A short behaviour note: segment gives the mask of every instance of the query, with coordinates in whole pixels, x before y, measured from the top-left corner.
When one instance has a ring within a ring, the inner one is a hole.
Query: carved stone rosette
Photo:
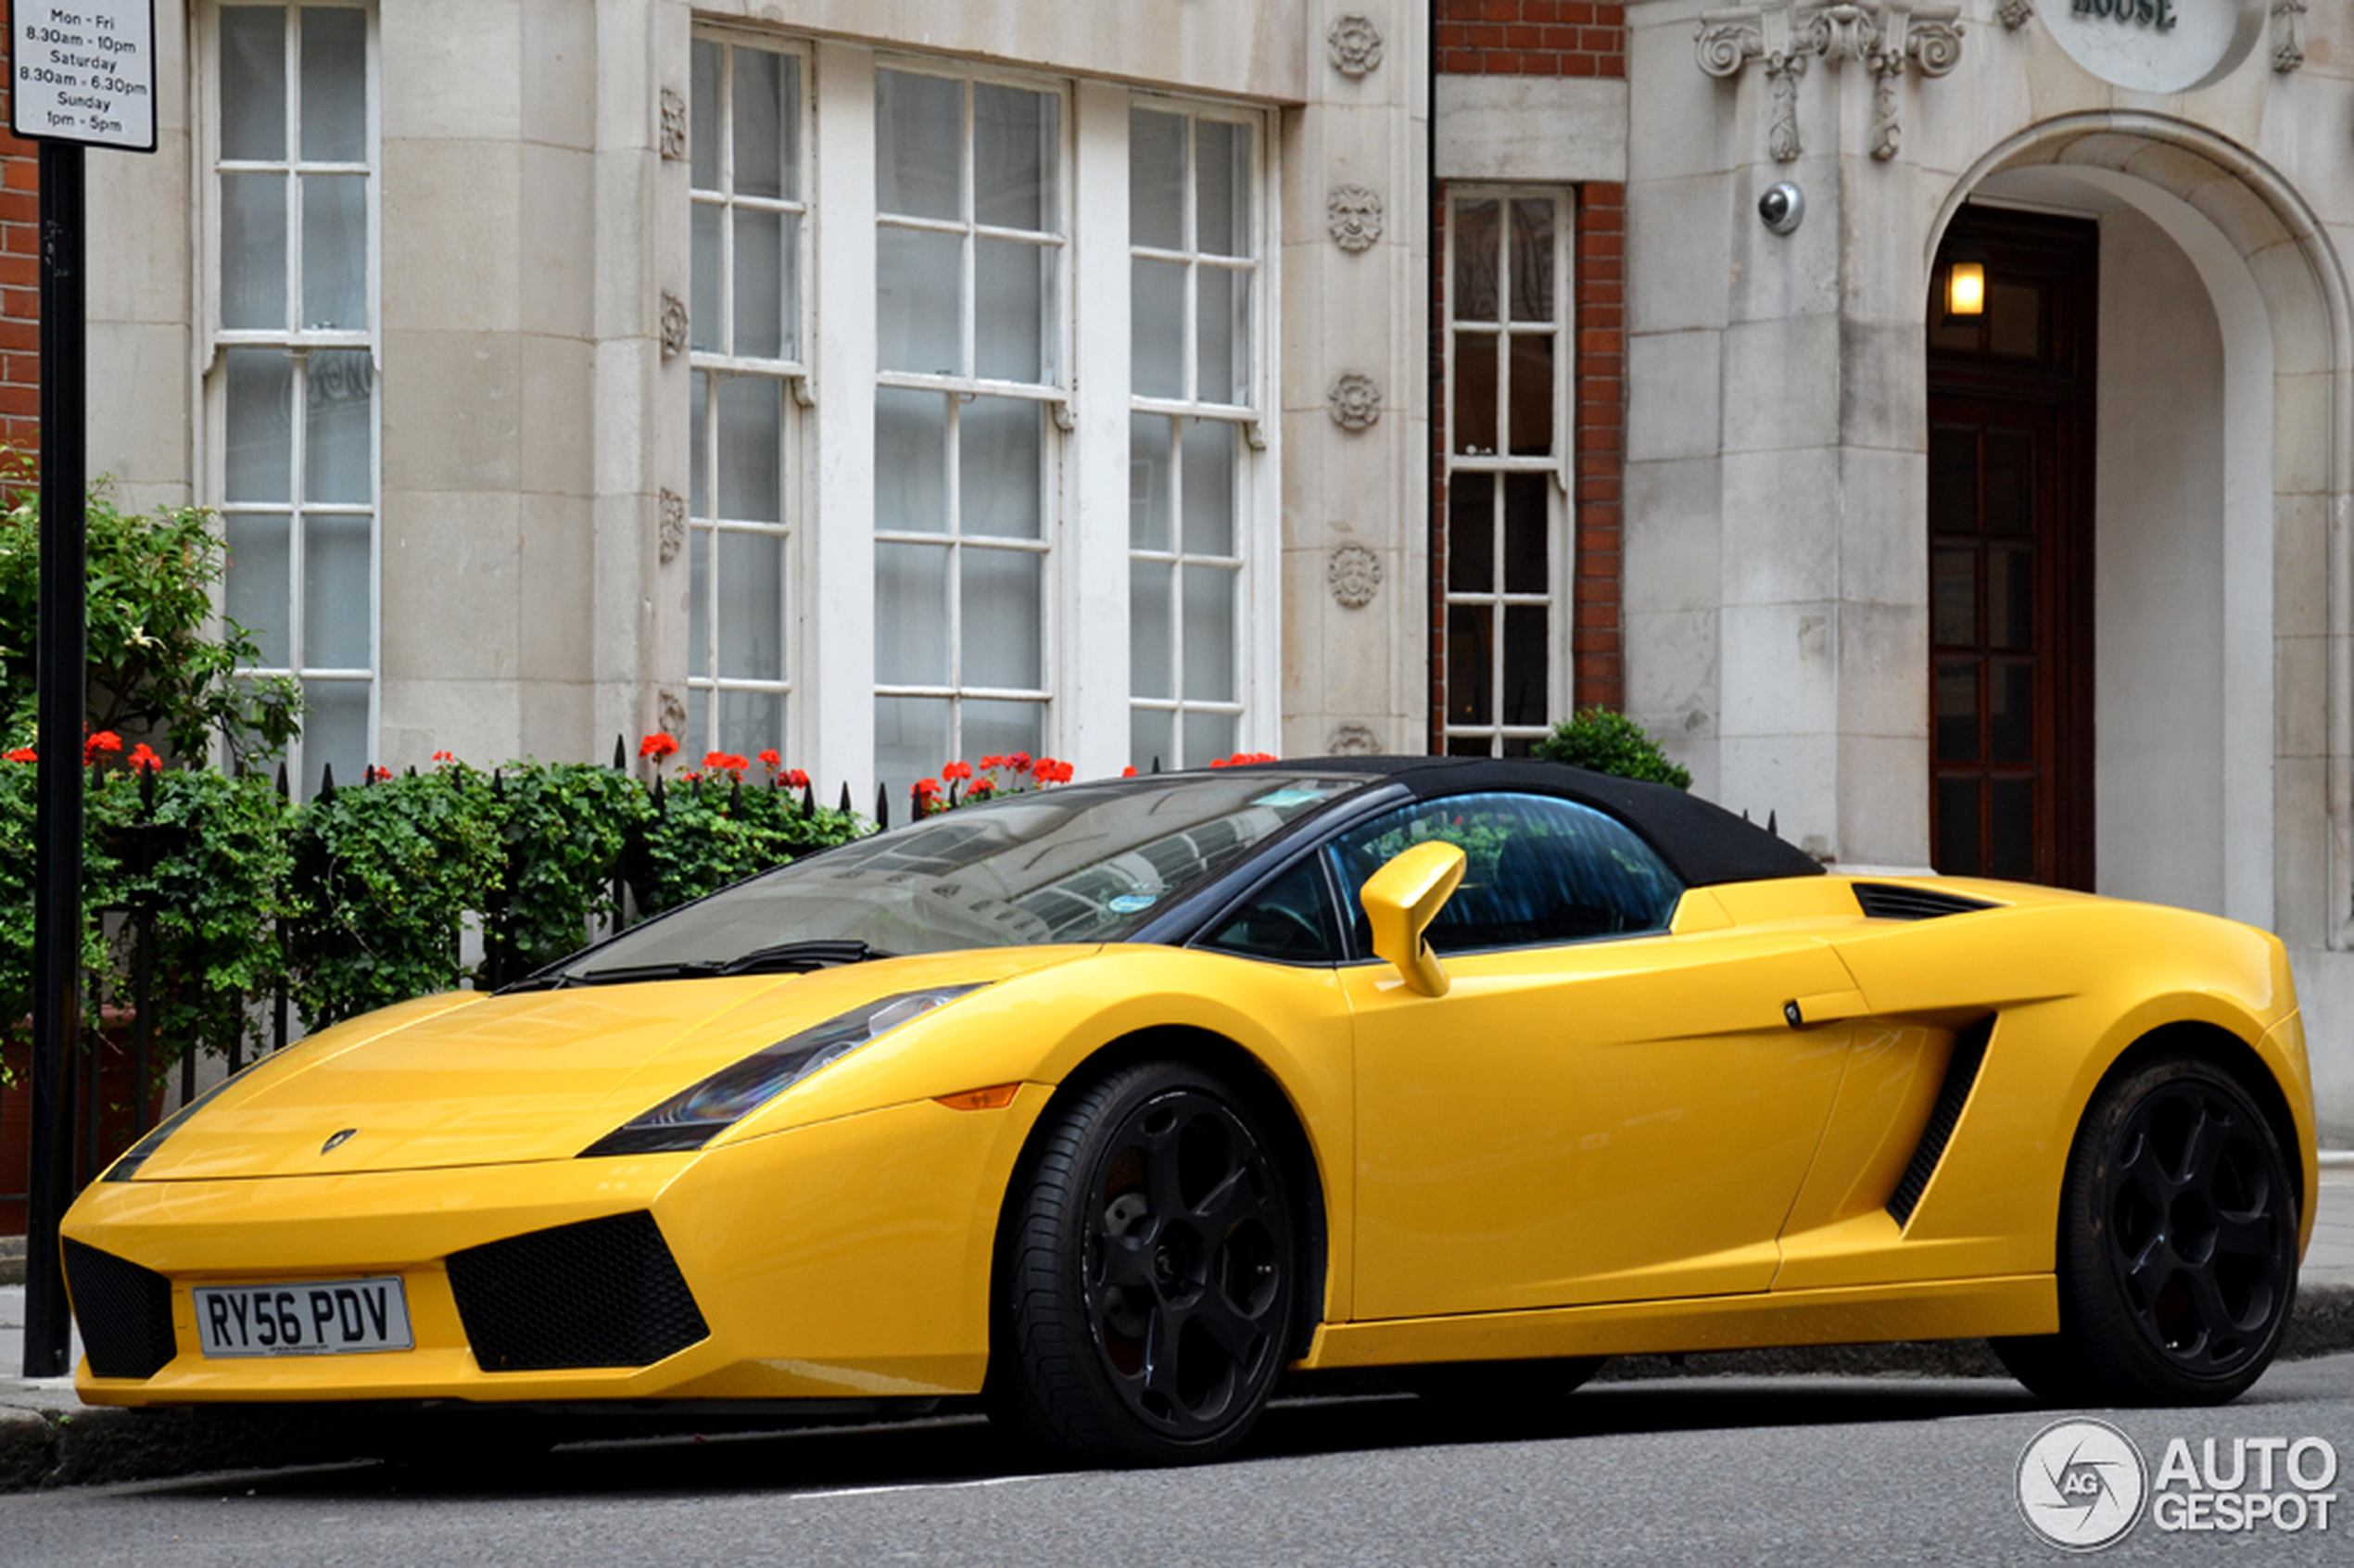
[[[659,327],[662,358],[666,360],[687,350],[690,340],[690,327],[688,310],[683,301],[672,292],[664,289],[660,296]]]
[[[1327,583],[1335,600],[1346,609],[1361,609],[1374,599],[1384,580],[1384,569],[1378,555],[1361,544],[1346,543],[1335,548],[1328,560]]]
[[[1369,428],[1378,421],[1381,411],[1382,394],[1378,386],[1370,376],[1358,373],[1343,373],[1333,379],[1327,392],[1328,407],[1334,420],[1346,430],[1360,431]]]
[[[685,499],[674,491],[664,487],[659,493],[658,533],[659,561],[666,565],[677,557],[685,542],[687,525]]]
[[[1797,111],[1799,86],[1811,57],[1835,66],[1851,60],[1863,64],[1874,75],[1874,113],[1870,151],[1879,161],[1893,158],[1899,149],[1898,87],[1908,69],[1926,79],[1948,75],[1959,62],[1963,27],[1955,6],[1916,6],[1908,0],[1836,0],[1825,5],[1800,0],[1761,0],[1752,4],[1702,12],[1696,38],[1696,62],[1704,73],[1720,80],[1735,77],[1753,61],[1761,62],[1772,89],[1767,145],[1777,162],[1792,162],[1803,155]]]
[[[1360,13],[1346,13],[1335,19],[1327,34],[1328,57],[1333,70],[1352,80],[1361,79],[1381,65],[1385,40],[1371,19]]]
[[[1384,203],[1378,194],[1366,186],[1351,183],[1332,188],[1328,196],[1328,233],[1340,248],[1351,254],[1363,253],[1378,242],[1385,229]]]
[[[2301,38],[2302,19],[2309,10],[2308,0],[2275,0],[2272,12],[2273,36],[2272,69],[2282,74],[2293,73],[2301,68],[2306,58]]]
[[[2024,26],[2034,15],[2034,0],[1998,0],[1995,14],[2006,29],[2014,32]]]
[[[665,688],[659,691],[657,702],[657,729],[676,740],[683,741],[688,721],[688,712],[684,702],[676,689]]]
[[[1354,723],[1346,723],[1335,727],[1328,737],[1328,754],[1338,756],[1368,756],[1380,754],[1381,748],[1380,736],[1369,726]]]
[[[660,157],[666,161],[679,161],[689,158],[689,120],[686,101],[678,93],[667,87],[660,89]]]

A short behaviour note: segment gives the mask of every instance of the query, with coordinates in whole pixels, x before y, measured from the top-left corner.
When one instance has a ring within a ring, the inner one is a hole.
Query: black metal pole
[[[44,140],[37,145],[41,233],[41,541],[36,669],[38,728],[33,1017],[25,1326],[22,1372],[27,1377],[64,1376],[70,1369],[70,1321],[62,1272],[58,1226],[71,1195],[70,1046],[79,1040],[83,731],[86,657],[83,203],[83,150],[77,145]]]

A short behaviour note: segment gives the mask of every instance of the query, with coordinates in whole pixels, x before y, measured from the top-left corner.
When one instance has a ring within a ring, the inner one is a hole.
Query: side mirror
[[[1460,846],[1431,840],[1398,854],[1367,879],[1360,895],[1370,927],[1374,955],[1395,965],[1410,987],[1428,997],[1445,996],[1450,987],[1449,978],[1424,941],[1425,930],[1463,879],[1467,860]]]

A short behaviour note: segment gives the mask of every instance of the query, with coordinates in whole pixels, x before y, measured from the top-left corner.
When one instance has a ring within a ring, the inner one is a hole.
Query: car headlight
[[[938,1006],[981,987],[970,984],[893,994],[806,1029],[728,1066],[638,1116],[581,1151],[579,1158],[695,1150],[753,1110],[862,1045]]]

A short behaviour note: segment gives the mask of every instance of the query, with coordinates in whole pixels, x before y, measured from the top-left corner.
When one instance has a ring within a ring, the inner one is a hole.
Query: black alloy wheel
[[[2298,1213],[2293,1170],[2274,1132],[2246,1091],[2229,1074],[2201,1060],[2171,1058],[2147,1064],[2101,1090],[2089,1110],[2070,1158],[2057,1248],[2062,1333],[2050,1338],[1995,1342],[2006,1365],[2036,1392],[2056,1400],[2107,1398],[2125,1403],[2220,1403],[2235,1397],[2259,1378],[2276,1350],[2297,1291]]]
[[[1089,1462],[1173,1463],[1212,1459],[1238,1443],[1257,1419],[1285,1361],[1298,1272],[1296,1226],[1282,1163],[1257,1115],[1216,1080],[1181,1064],[1155,1063],[1123,1069],[1083,1094],[1046,1130],[1026,1189],[1013,1193],[992,1364],[992,1409],[1055,1454]]]

